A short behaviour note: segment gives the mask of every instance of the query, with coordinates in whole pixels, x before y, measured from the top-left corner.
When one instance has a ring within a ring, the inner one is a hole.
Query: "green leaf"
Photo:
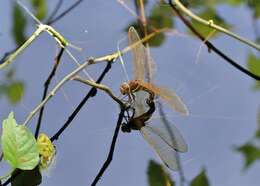
[[[235,149],[239,152],[242,153],[245,159],[244,169],[246,169],[254,163],[255,161],[260,159],[260,149],[253,145],[249,143],[245,144]]]
[[[257,138],[260,138],[260,109],[258,112],[257,120],[258,124],[258,128],[255,135]]]
[[[247,58],[247,64],[249,71],[250,71],[255,74],[259,76],[260,76],[260,58],[256,57],[254,54],[250,53]],[[258,81],[256,81],[255,84],[254,89],[260,89],[260,82]]]
[[[150,17],[149,15],[147,18],[147,34],[150,34],[154,32],[159,29],[164,28],[172,28],[174,24],[173,21],[172,16],[173,16],[171,8],[167,6],[161,5],[156,4],[151,11]],[[155,36],[148,40],[149,45],[152,47],[157,47],[161,45],[162,45],[166,38],[165,34],[163,33],[158,33],[160,34],[156,34]],[[128,31],[128,29],[130,26],[134,26],[138,33],[141,38],[144,38],[144,34],[142,28],[140,28],[140,23],[134,22],[133,22],[124,30]]]
[[[245,2],[244,0],[229,0],[227,1],[228,3],[229,4],[233,6],[238,6]]]
[[[47,13],[47,7],[46,0],[31,0],[31,2],[35,10],[35,15],[39,20],[43,20],[46,17]]]
[[[214,11],[216,10],[212,8],[208,8],[198,14],[198,16],[206,20],[213,20],[215,24],[216,24],[227,29],[230,29],[231,26],[227,24],[223,18]],[[210,27],[200,23],[195,20],[191,20],[192,24],[196,30],[197,30],[206,38],[210,36],[210,37],[217,36],[217,34],[220,32],[215,31],[214,34],[212,34],[214,30]],[[192,33],[190,32],[192,31],[188,30],[189,33]]]
[[[191,186],[208,186],[210,185],[207,177],[205,169],[203,169],[200,173],[200,174],[195,177],[191,182]]]
[[[20,101],[24,94],[24,85],[22,81],[15,81],[11,83],[12,84],[7,85],[6,94],[9,100],[12,104],[16,104]]]
[[[20,169],[20,173],[13,179],[12,178],[11,185],[14,186],[36,186],[40,185],[42,181],[42,177],[38,166],[37,166],[32,170],[25,170],[21,171]],[[13,173],[14,175],[16,174],[14,173]]]
[[[155,29],[168,28],[172,28],[173,26],[172,11],[170,7],[166,6],[161,6],[155,5],[157,6],[154,6],[151,12],[151,14],[148,18],[148,33],[151,33],[155,31]],[[155,36],[148,41],[150,46],[155,47],[157,47],[161,45],[165,40],[165,35],[164,33],[160,33]]]
[[[249,8],[254,12],[254,16],[258,18],[260,17],[260,1],[258,0],[248,0],[247,5],[248,3]]]
[[[14,169],[18,168],[24,170],[31,170],[35,168],[38,164],[39,162],[39,153],[36,141],[33,135],[25,126],[17,124],[15,119],[14,118],[14,114],[11,112],[8,117],[8,118],[3,121],[2,143],[3,152],[4,158],[11,166]]]
[[[26,18],[23,13],[22,9],[20,7],[16,2],[13,8],[13,22],[12,31],[13,37],[17,45],[19,46],[24,43],[25,39],[26,41],[25,30],[26,26],[27,22],[26,23]]]
[[[163,166],[159,164],[152,160],[149,161],[148,172],[147,171],[149,186],[174,186],[175,184],[168,173],[165,171]]]

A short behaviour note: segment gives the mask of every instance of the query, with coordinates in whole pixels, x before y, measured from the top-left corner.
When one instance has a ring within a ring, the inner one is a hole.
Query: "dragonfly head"
[[[121,94],[124,95],[129,94],[130,90],[130,87],[128,83],[125,82],[121,84],[120,89]]]

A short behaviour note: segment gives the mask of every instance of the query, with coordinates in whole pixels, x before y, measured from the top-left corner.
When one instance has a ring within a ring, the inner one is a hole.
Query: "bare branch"
[[[109,152],[106,160],[98,173],[95,178],[91,185],[91,186],[95,186],[112,161],[115,147],[119,132],[121,124],[122,124],[122,122],[124,115],[125,110],[123,109],[122,108],[119,114],[117,123],[112,140]]]

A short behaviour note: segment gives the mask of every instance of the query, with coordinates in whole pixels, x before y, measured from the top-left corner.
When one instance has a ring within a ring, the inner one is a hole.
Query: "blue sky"
[[[189,151],[181,156],[185,175],[189,181],[199,173],[202,168],[206,168],[211,185],[218,186],[254,186],[259,185],[259,178],[258,171],[260,167],[259,161],[245,172],[242,172],[243,164],[243,157],[232,149],[236,146],[241,145],[252,137],[257,126],[256,117],[259,106],[259,93],[252,91],[253,80],[233,68],[213,53],[208,53],[206,47],[202,46],[201,42],[186,34],[183,25],[178,21],[176,25],[180,25],[178,31],[184,35],[169,35],[165,43],[159,48],[150,49],[157,66],[156,79],[157,84],[164,85],[173,89],[182,97],[190,110],[191,116],[186,118],[180,117],[165,106],[165,110],[169,118],[182,133],[189,147]],[[89,185],[97,173],[107,155],[119,111],[118,107],[104,92],[99,92],[97,96],[89,101],[72,124],[63,134],[55,144],[57,148],[56,165],[43,180],[43,185],[50,186],[79,185]],[[90,56],[99,56],[115,52],[118,41],[127,36],[123,29],[135,19],[128,11],[115,1],[84,1],[80,6],[53,26],[71,42],[82,48],[82,52],[71,50],[78,60],[82,62]],[[24,80],[26,87],[25,96],[21,103],[15,106],[10,105],[6,99],[0,99],[0,116],[1,120],[6,117],[10,111],[14,111],[17,121],[23,122],[26,116],[40,101],[42,94],[43,83],[52,66],[54,57],[58,50],[56,43],[49,35],[43,34],[14,62],[17,72],[17,78]],[[120,133],[112,164],[102,178],[98,185],[130,186],[135,185],[147,185],[146,171],[150,158],[160,162],[160,160],[138,132],[128,134]],[[43,121],[42,131],[52,136],[64,122],[89,89],[76,82],[68,82],[47,105]],[[232,30],[242,35],[254,40],[253,30],[251,29],[250,12],[244,7],[232,8],[225,6],[221,6],[217,9],[227,21],[233,25]],[[0,34],[0,54],[15,46],[10,36],[11,24],[11,1],[3,0],[0,9]],[[246,63],[247,53],[254,50],[228,37],[221,35],[212,42],[244,66]],[[119,63],[115,63],[103,83],[109,86],[119,95],[119,86],[124,80],[124,75]],[[61,66],[53,83],[52,87],[65,75],[76,67],[68,56],[64,55]],[[97,77],[105,64],[98,65],[89,67],[88,71],[93,77]],[[131,59],[129,54],[124,57],[128,72],[131,77]],[[32,20],[26,33],[31,34],[35,28]],[[32,120],[29,126],[34,130],[36,121]],[[177,173],[171,173],[175,180],[179,179]],[[0,169],[1,176],[6,171],[6,167]],[[63,7],[70,6],[66,0]],[[4,72],[0,72],[0,77],[3,77]],[[55,4],[51,2],[49,6],[50,8]]]

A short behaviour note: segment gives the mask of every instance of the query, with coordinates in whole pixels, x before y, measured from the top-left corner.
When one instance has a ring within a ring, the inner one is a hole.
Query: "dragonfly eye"
[[[124,95],[130,92],[130,85],[129,87],[128,83],[124,82],[125,83],[121,84],[120,89],[121,94]]]

